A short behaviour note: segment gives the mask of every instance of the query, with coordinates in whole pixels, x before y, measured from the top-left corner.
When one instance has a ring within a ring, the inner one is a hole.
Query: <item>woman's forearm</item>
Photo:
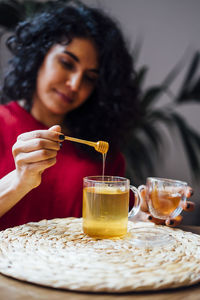
[[[20,182],[19,178],[18,178],[16,170],[14,170],[1,179],[0,180],[0,217],[2,216],[8,211],[22,199],[31,189],[31,188],[26,185],[26,182]]]

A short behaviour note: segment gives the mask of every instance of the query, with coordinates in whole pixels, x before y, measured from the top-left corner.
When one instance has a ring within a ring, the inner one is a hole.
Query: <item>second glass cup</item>
[[[127,234],[128,217],[131,217],[137,214],[140,208],[141,199],[140,194],[136,187],[130,185],[129,179],[121,177],[113,176],[91,176],[83,178],[83,232],[92,237],[99,238],[121,238]],[[134,206],[129,213],[129,194],[130,190],[138,195],[135,197]]]
[[[174,218],[180,214],[182,210],[182,204],[187,201],[186,194],[186,190],[188,186],[187,182],[177,180],[162,178],[148,177],[146,181],[146,186],[140,186],[138,189],[140,190],[144,187],[146,188],[146,201],[149,211],[153,217],[160,219],[165,219]]]

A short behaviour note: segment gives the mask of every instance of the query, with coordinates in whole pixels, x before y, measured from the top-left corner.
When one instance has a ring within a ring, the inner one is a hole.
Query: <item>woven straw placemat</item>
[[[107,292],[124,292],[154,290],[187,286],[196,283],[200,280],[200,236],[195,234],[162,226],[156,226],[151,223],[137,223],[129,222],[129,231],[134,232],[136,227],[140,229],[148,226],[149,232],[156,227],[173,236],[173,243],[166,243],[161,246],[147,247],[135,246],[132,239],[129,235],[123,239],[115,240],[103,239],[105,240],[95,240],[83,234],[82,229],[82,219],[72,218],[63,219],[43,220],[37,223],[30,223],[5,230],[0,232],[0,272],[17,279],[50,287],[80,291]]]

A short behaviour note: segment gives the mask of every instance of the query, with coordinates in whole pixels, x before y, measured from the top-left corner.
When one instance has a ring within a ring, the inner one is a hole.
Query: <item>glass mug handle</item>
[[[136,196],[134,200],[134,205],[128,214],[128,218],[130,218],[134,216],[139,212],[142,201],[141,195],[139,190],[135,187],[131,185],[130,186],[130,190],[135,194],[137,194],[137,198]]]

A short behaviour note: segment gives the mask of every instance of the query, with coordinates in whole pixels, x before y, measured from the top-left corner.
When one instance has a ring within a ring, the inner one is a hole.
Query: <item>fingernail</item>
[[[172,220],[170,220],[169,225],[173,225],[174,223],[174,221]]]
[[[148,220],[152,220],[153,219],[152,216],[148,216]]]
[[[190,203],[187,203],[187,204],[186,208],[189,209],[190,207]]]
[[[58,143],[60,144],[60,148],[62,148],[63,144],[62,143]]]
[[[66,139],[65,138],[65,136],[63,135],[59,135],[59,139],[62,140]]]

